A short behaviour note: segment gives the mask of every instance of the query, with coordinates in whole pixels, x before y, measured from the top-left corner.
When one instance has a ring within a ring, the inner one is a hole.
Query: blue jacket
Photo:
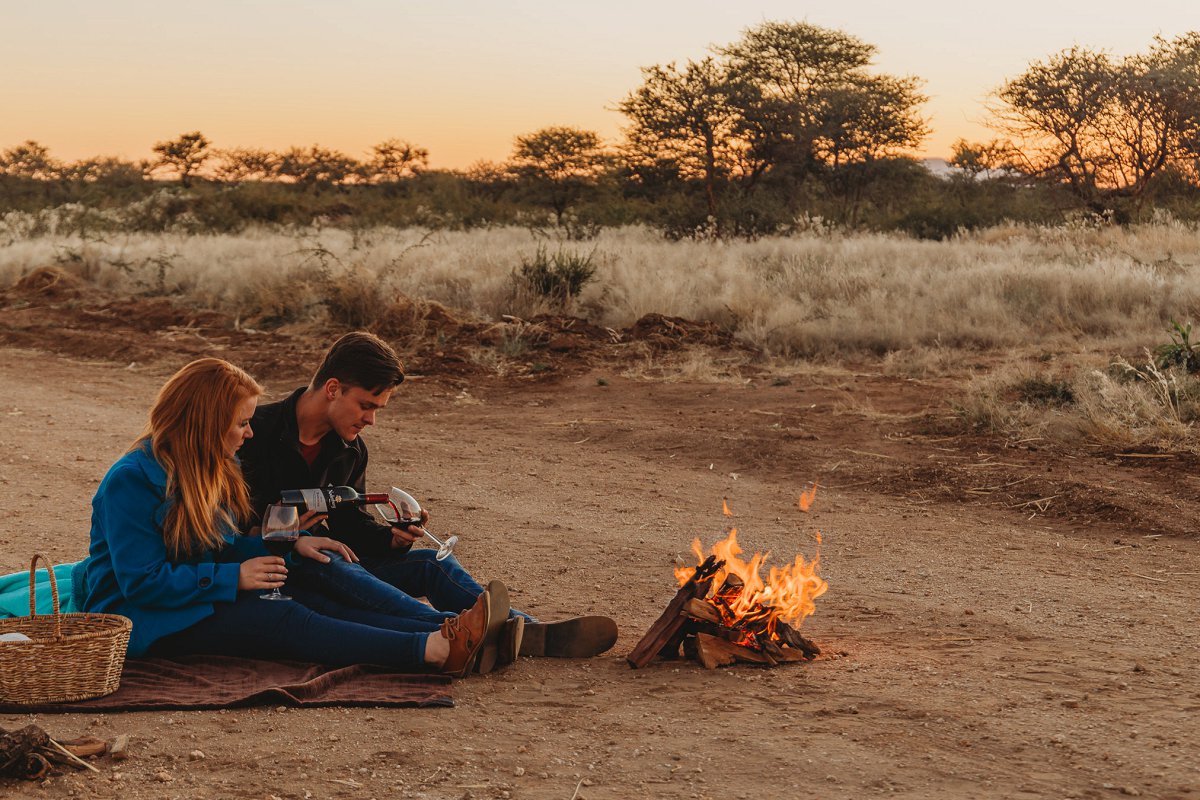
[[[147,445],[124,455],[110,468],[94,496],[89,555],[84,563],[86,592],[79,604],[86,612],[121,614],[134,622],[127,654],[132,657],[143,655],[155,640],[192,626],[214,612],[214,603],[235,601],[241,561],[268,553],[258,537],[236,535],[236,531],[223,531],[227,546],[219,552],[208,551],[186,562],[173,562],[168,556],[163,536],[163,523],[171,502],[166,496],[166,474]]]

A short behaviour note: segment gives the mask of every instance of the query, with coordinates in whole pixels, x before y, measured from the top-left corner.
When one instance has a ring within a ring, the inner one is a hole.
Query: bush
[[[1182,366],[1189,373],[1200,372],[1200,343],[1192,343],[1190,339],[1192,328],[1191,322],[1184,325],[1172,320],[1169,331],[1171,341],[1156,348],[1154,352],[1156,365],[1163,370],[1175,366]]]
[[[544,245],[540,245],[532,260],[523,260],[517,275],[518,282],[535,296],[553,301],[562,306],[568,305],[593,278],[596,270],[594,263],[595,249],[585,254],[560,249],[551,256]]]

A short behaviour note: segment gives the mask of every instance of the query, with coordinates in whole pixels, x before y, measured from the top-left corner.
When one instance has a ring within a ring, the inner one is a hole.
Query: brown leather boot
[[[551,623],[528,623],[524,626],[523,639],[519,649],[520,655],[574,658],[592,657],[608,650],[615,644],[618,633],[616,624],[611,618],[600,616],[582,616]]]
[[[490,619],[490,594],[485,590],[471,608],[454,617],[446,619],[441,625],[440,634],[449,641],[450,654],[440,668],[442,672],[459,678],[464,677],[469,671],[479,650],[482,646]]]
[[[474,667],[475,671],[485,675],[501,664],[499,660],[500,649],[506,634],[506,624],[510,610],[507,588],[502,581],[494,580],[487,585],[487,591],[490,596],[489,606],[491,610],[490,620],[483,644]]]

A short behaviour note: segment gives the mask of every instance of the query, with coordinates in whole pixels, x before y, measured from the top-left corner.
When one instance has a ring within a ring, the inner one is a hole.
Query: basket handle
[[[53,602],[54,634],[55,640],[61,640],[61,618],[59,594],[53,567],[47,557],[39,553],[32,557],[29,570],[29,589],[30,617],[36,616],[36,585],[35,576],[37,563],[39,559],[43,561],[49,575]]]

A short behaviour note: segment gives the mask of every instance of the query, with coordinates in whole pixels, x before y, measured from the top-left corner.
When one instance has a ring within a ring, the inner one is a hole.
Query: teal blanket
[[[0,617],[28,616],[29,612],[29,574],[27,570],[16,574],[0,576]],[[76,563],[55,565],[54,572],[58,588],[60,603],[60,611],[66,613],[80,611],[73,602],[72,571]],[[37,570],[35,577],[36,583],[37,613],[42,614],[53,614],[53,602],[50,581],[46,569],[42,568]]]

